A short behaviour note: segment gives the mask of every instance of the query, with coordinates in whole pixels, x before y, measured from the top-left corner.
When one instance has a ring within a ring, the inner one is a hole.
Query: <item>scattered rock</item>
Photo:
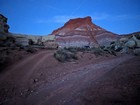
[[[128,40],[128,38],[124,37],[122,38],[120,38],[119,41],[123,43],[126,43]]]
[[[140,47],[140,40],[136,38],[137,37],[133,35],[132,39],[135,41],[136,45],[136,47]]]
[[[134,48],[136,46],[136,42],[132,39],[130,39],[125,43],[125,47],[126,46],[130,48]]]
[[[33,53],[37,51],[36,49],[29,46],[24,48],[26,49],[25,50],[28,52]]]
[[[122,50],[122,46],[118,45],[115,45],[114,48],[115,52],[116,50],[117,52]]]
[[[39,81],[37,78],[33,80],[33,83],[35,83]]]
[[[128,54],[129,52],[129,48],[125,46],[124,46],[121,51],[121,53],[125,53]]]

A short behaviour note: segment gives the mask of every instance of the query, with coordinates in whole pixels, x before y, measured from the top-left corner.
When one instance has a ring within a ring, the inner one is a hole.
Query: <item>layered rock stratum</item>
[[[81,18],[71,19],[67,22],[64,25],[64,26],[53,31],[52,34],[56,36],[56,41],[60,46],[65,47],[85,47],[83,46],[96,47],[102,45],[109,45],[110,43],[111,42],[117,39],[117,34],[113,33],[102,28],[93,23],[92,24],[92,20],[91,17],[87,16],[89,17]]]
[[[91,17],[88,16],[88,17],[81,18],[71,19],[67,22],[61,27],[55,30],[49,35],[43,35],[45,36],[37,35],[32,35],[20,34],[10,33],[8,29],[9,29],[9,24],[8,26],[7,21],[8,19],[4,16],[0,14],[0,45],[3,46],[3,43],[5,47],[5,42],[9,47],[9,42],[13,47],[13,41],[14,43],[14,44],[19,45],[28,46],[30,41],[32,40],[33,44],[38,45],[44,45],[47,47],[45,48],[58,47],[63,47],[61,48],[68,47],[94,47],[105,46],[109,46],[111,42],[115,42],[115,45],[117,40],[121,39],[120,40],[124,41],[124,43],[127,47],[133,40],[133,46],[140,47],[140,41],[139,32],[134,33],[130,34],[120,35],[113,33],[105,29],[100,27],[93,23]],[[123,46],[119,44],[118,44],[116,45]],[[132,40],[131,37],[131,36],[133,36]],[[131,38],[132,41],[130,41]],[[135,34],[135,38],[134,36]],[[129,42],[128,40],[129,39]]]

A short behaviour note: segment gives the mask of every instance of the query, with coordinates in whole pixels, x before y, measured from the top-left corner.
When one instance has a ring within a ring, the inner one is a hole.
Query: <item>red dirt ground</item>
[[[140,57],[136,56],[128,55],[123,55],[103,57],[104,56],[95,57],[95,55],[90,53],[85,53],[79,52],[77,61],[68,62],[64,63],[58,62],[53,56],[54,51],[44,50],[25,58],[6,68],[6,70],[0,74],[0,105],[139,105],[136,103],[140,98],[139,96],[140,92]]]

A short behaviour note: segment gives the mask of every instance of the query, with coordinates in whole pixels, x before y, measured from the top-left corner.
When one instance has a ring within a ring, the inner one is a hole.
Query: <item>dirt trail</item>
[[[134,57],[133,56],[129,56],[111,57],[104,59],[99,60],[99,62],[95,62],[93,58],[94,63],[87,63],[87,62],[83,65],[80,61],[76,64],[70,63],[63,64],[57,61],[52,57],[54,52],[55,51],[42,51],[25,59],[19,62],[12,66],[7,68],[8,69],[5,73],[1,74],[0,75],[0,91],[2,92],[0,95],[0,99],[2,100],[0,104],[5,105],[77,105],[75,100],[74,102],[74,99],[79,96],[80,96],[81,92],[92,84],[96,85],[96,80],[99,79],[114,68],[124,62],[129,60]],[[34,80],[34,78],[39,74],[40,79]],[[47,81],[51,80],[50,81],[52,82],[45,82]],[[50,77],[51,79],[48,78]]]
[[[32,74],[33,74],[41,68],[44,63],[45,60],[49,58],[48,57],[53,55],[53,51],[41,51],[24,59],[7,68],[1,75],[0,73],[0,91],[1,91],[0,95],[0,99],[1,100],[5,102],[2,102],[3,103],[5,103],[5,105],[9,104],[14,105],[17,100],[16,101],[15,97],[23,98],[22,97],[18,97],[23,95],[23,92],[26,88],[26,91],[29,87],[30,89],[30,82],[32,78]],[[13,100],[13,103],[9,102]],[[0,101],[0,105],[1,103],[1,101]]]
[[[127,60],[131,59],[132,57],[125,56],[125,57],[122,58],[122,57],[114,59],[111,59],[106,62],[107,61],[104,61],[94,64],[87,65],[83,67],[78,68],[78,69],[71,73],[64,76],[65,77],[57,78],[57,80],[53,81],[53,83],[45,85],[46,86],[40,87],[33,95],[29,97],[27,102],[30,102],[27,104],[40,105],[74,105],[74,101],[72,104],[72,100],[79,95],[80,95],[81,91],[89,86],[89,85],[94,83],[96,86],[96,82],[95,81],[100,78],[105,74],[111,70],[115,67],[124,62]],[[75,105],[77,105],[76,103]]]
[[[1,80],[6,80],[7,77],[12,79],[13,80],[21,82],[22,80],[24,81],[28,79],[32,73],[38,69],[39,69],[40,66],[42,66],[42,64],[46,58],[54,53],[46,51],[42,51],[34,55],[31,55],[33,56],[27,58],[23,60],[18,62],[12,66],[6,69],[9,69],[6,71],[9,71],[3,74],[1,74],[1,76],[0,80],[3,81]]]

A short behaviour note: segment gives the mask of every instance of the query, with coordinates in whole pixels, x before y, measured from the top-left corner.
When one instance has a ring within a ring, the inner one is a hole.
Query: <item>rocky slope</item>
[[[122,53],[134,53],[136,55],[140,55],[140,32],[136,32],[134,33],[122,35],[119,36],[118,40],[115,41],[110,44],[110,46],[113,50],[118,51],[120,51]]]
[[[56,36],[56,41],[60,46],[65,47],[73,46],[80,47],[88,46],[93,47],[93,46],[96,47],[100,45],[107,45],[112,41],[117,39],[117,34],[115,34],[104,29],[98,26],[93,23],[92,24],[92,20],[91,17],[84,17],[86,18],[82,18],[70,19],[66,24],[65,22],[64,26],[52,32],[52,34]]]

